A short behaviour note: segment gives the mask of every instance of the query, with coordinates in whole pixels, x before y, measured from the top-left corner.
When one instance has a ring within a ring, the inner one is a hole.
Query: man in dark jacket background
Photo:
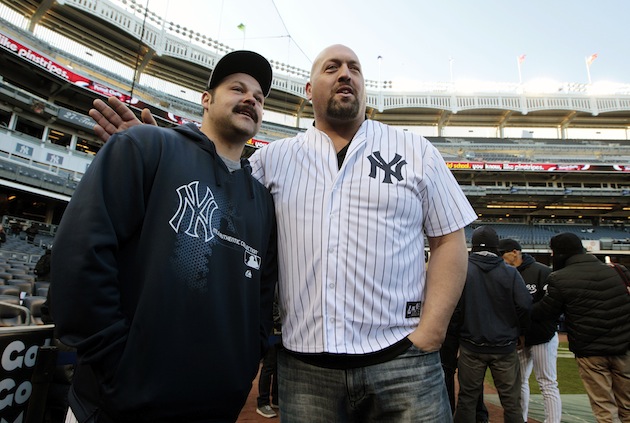
[[[523,335],[529,326],[532,303],[531,297],[519,273],[514,267],[508,266],[498,254],[498,237],[494,229],[488,226],[482,226],[474,230],[472,237],[472,249],[470,254],[465,288],[456,310],[456,316],[460,323],[460,354],[458,364],[458,376],[460,388],[455,418],[455,423],[474,423],[476,403],[483,386],[486,369],[490,368],[501,403],[504,409],[504,422],[509,423],[522,423],[523,419],[520,403],[520,367],[516,351],[519,336]]]
[[[557,381],[557,358],[558,348],[557,319],[538,319],[533,315],[530,327],[524,339],[524,347],[517,350],[519,360],[521,368],[521,405],[523,413],[523,421],[527,421],[529,398],[530,398],[529,379],[533,370],[542,394],[545,413],[545,423],[560,423],[562,411],[561,398]],[[547,278],[551,271],[550,267],[538,262],[530,255],[522,252],[522,246],[514,239],[507,238],[499,240],[499,253],[508,265],[516,267],[522,277],[534,303],[538,302],[543,298],[546,288]]]
[[[552,251],[553,271],[549,277],[547,294],[534,306],[534,316],[546,318],[557,318],[564,312],[570,350],[575,354],[579,372],[588,395],[594,415],[599,422],[630,421],[630,296],[620,275],[614,268],[602,262],[595,256],[586,253],[578,236],[571,233],[561,233],[551,238],[550,245]],[[623,266],[626,277],[630,276],[630,272]]]

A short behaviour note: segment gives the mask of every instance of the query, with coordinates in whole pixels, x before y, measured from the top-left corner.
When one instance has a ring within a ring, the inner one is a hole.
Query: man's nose
[[[351,78],[351,74],[350,69],[347,64],[344,64],[340,66],[339,71],[339,80],[348,80]]]

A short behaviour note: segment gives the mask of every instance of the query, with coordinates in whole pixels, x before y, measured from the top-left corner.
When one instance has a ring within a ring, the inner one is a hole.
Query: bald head
[[[365,82],[360,62],[355,52],[347,46],[336,44],[326,48],[319,53],[314,62],[311,71],[311,77],[306,88],[308,99],[312,101],[315,117],[315,125],[322,128],[322,123],[327,123],[331,126],[337,127],[341,126],[354,128],[358,128],[365,118],[366,105]]]
[[[341,44],[336,44],[327,47],[321,51],[315,59],[312,66],[311,71],[311,79],[314,74],[321,66],[322,62],[328,58],[333,57],[340,55],[351,57],[354,62],[360,67],[360,62],[357,55],[353,50],[346,46]]]

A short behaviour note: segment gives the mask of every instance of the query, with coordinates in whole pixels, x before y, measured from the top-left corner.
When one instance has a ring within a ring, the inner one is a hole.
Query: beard
[[[327,106],[327,113],[328,117],[340,120],[351,120],[357,117],[359,113],[360,109],[360,105],[358,99],[354,98],[351,102],[343,102],[337,101],[333,98],[329,98]]]

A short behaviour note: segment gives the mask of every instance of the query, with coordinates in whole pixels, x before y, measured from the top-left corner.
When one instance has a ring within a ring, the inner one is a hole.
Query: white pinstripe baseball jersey
[[[254,176],[269,188],[274,198],[278,224],[279,280],[284,345],[290,350],[305,353],[337,353],[362,354],[381,350],[404,338],[418,325],[419,317],[406,317],[406,304],[423,301],[425,276],[423,232],[430,236],[445,235],[464,227],[475,219],[476,215],[438,151],[423,137],[398,130],[375,121],[366,120],[354,136],[342,166],[338,169],[336,151],[329,137],[314,127],[293,138],[276,141],[258,151],[250,158]]]

